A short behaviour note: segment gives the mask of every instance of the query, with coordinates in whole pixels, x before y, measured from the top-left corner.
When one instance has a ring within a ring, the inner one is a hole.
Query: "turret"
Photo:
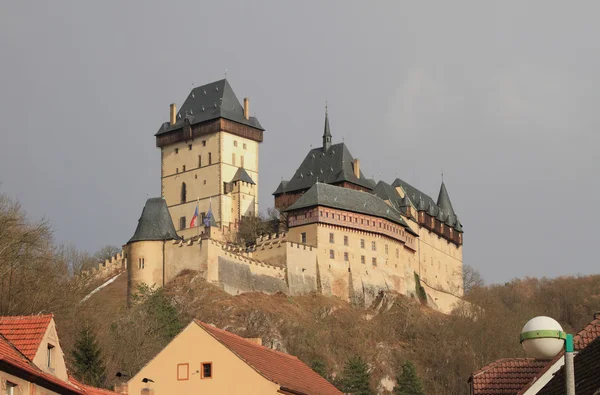
[[[328,118],[327,105],[326,107],[325,122],[324,129],[324,133],[322,138],[323,140],[323,151],[325,152],[330,148],[331,144],[332,135],[331,135],[329,123]]]

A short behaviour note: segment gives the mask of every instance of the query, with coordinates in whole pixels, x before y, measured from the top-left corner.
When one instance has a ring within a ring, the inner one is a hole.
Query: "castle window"
[[[206,140],[203,140],[202,142],[202,146],[205,147],[206,145]]]
[[[327,212],[326,211],[325,215],[328,219],[329,216],[329,213]]]
[[[345,221],[346,221],[346,217],[344,214],[343,219]]]
[[[301,243],[304,243],[305,245],[306,241],[306,232],[302,232],[301,235]]]
[[[203,364],[202,362],[202,374],[201,378],[204,379],[212,378],[212,363],[208,362],[204,362]]]
[[[366,240],[362,239],[360,241],[360,246],[363,250],[365,247],[365,241]]]
[[[186,167],[184,164],[182,167],[182,172],[185,172],[186,171]]]
[[[198,167],[200,168],[202,165],[201,155],[198,155]]]
[[[348,236],[344,236],[344,245],[347,245],[345,246],[349,245],[348,240]]]
[[[203,185],[206,185],[206,180],[203,180]]]
[[[334,250],[330,250],[330,259],[335,259],[335,254]]]
[[[372,259],[372,264],[373,266],[377,266],[377,259],[378,258],[374,257]]]
[[[361,224],[364,224],[364,219],[361,218]]]
[[[178,154],[179,150],[178,148],[175,148],[175,152],[174,150],[175,154]]]
[[[334,243],[334,233],[330,233],[329,236],[329,241],[330,243]]]
[[[185,203],[186,202],[187,192],[186,184],[184,181],[181,186],[181,203]]]
[[[240,167],[244,168],[244,156],[241,156],[240,159]]]
[[[176,168],[176,174],[180,173],[179,172],[179,168]]]
[[[186,217],[184,216],[182,217],[180,217],[180,225],[179,223],[180,230],[184,230],[186,227]]]
[[[399,258],[399,248],[397,248],[396,251],[396,258]]]
[[[385,253],[387,256],[388,252],[388,244],[385,244]]]
[[[234,140],[234,144],[233,142],[234,147],[237,147],[238,145],[237,140]]]
[[[365,264],[365,260],[366,262],[365,257],[364,255],[361,255],[361,264]]]
[[[247,148],[247,147],[246,143],[243,143],[243,149],[246,150]]]
[[[208,158],[208,164],[211,165],[212,163],[212,155],[209,151]]]
[[[188,146],[189,150],[192,150],[192,144],[189,144]]]
[[[236,160],[235,156],[235,153],[232,153],[232,165],[235,166],[235,158]]]
[[[372,251],[376,251],[376,242],[374,241],[373,240],[371,244],[372,250]]]
[[[349,257],[348,252],[344,252],[344,261],[348,262],[349,261]]]

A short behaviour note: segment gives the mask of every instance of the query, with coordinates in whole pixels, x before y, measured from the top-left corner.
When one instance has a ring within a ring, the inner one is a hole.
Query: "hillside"
[[[533,315],[546,314],[556,318],[570,331],[578,330],[591,320],[593,312],[600,307],[600,276],[574,278],[517,280],[503,285],[475,289],[468,298],[482,308],[475,314],[460,309],[449,316],[445,316],[401,295],[386,292],[370,308],[358,308],[338,299],[314,294],[296,297],[250,293],[234,296],[229,295],[214,285],[208,284],[195,272],[186,272],[168,285],[160,297],[129,310],[125,310],[126,280],[124,276],[96,294],[67,317],[57,317],[65,349],[69,350],[72,344],[72,329],[65,327],[75,321],[89,320],[93,323],[106,354],[109,372],[126,371],[133,373],[161,349],[181,326],[196,318],[246,337],[261,337],[265,345],[296,355],[308,364],[325,363],[327,374],[335,376],[348,358],[359,354],[371,365],[372,387],[383,393],[392,388],[396,370],[404,360],[411,360],[415,364],[429,394],[467,394],[467,378],[472,371],[500,357],[523,356],[518,341],[518,334],[524,322]]]

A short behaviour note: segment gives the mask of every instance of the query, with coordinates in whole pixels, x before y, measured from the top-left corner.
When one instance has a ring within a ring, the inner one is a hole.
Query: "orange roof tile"
[[[474,395],[515,395],[541,370],[545,367],[548,361],[543,361],[530,358],[507,358],[495,361],[472,374],[469,380],[472,386]]]
[[[581,351],[590,343],[600,336],[600,319],[597,318],[592,321],[577,334],[573,339],[574,343],[574,347],[576,351]]]
[[[108,390],[90,386],[84,384],[80,382],[73,377],[69,375],[69,380],[72,384],[81,389],[85,392],[86,395],[117,395],[118,393]]]
[[[221,343],[264,377],[280,386],[282,391],[287,391],[311,395],[341,395],[342,393],[330,383],[310,368],[296,357],[254,343],[224,330],[219,329],[195,319],[195,322]]]
[[[30,360],[33,360],[48,326],[54,315],[39,315],[37,316],[12,316],[0,317],[0,333],[13,345]]]
[[[0,333],[0,362],[4,362],[21,371],[27,373],[27,379],[31,381],[37,382],[41,381],[47,383],[66,389],[68,394],[74,393],[75,394],[86,395],[81,390],[47,373],[43,372],[3,336]]]

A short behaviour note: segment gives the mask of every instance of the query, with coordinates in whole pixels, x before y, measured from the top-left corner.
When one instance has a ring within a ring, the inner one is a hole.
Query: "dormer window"
[[[51,369],[53,369],[55,364],[55,346],[51,345],[53,344],[48,343],[47,348],[47,367]]]

